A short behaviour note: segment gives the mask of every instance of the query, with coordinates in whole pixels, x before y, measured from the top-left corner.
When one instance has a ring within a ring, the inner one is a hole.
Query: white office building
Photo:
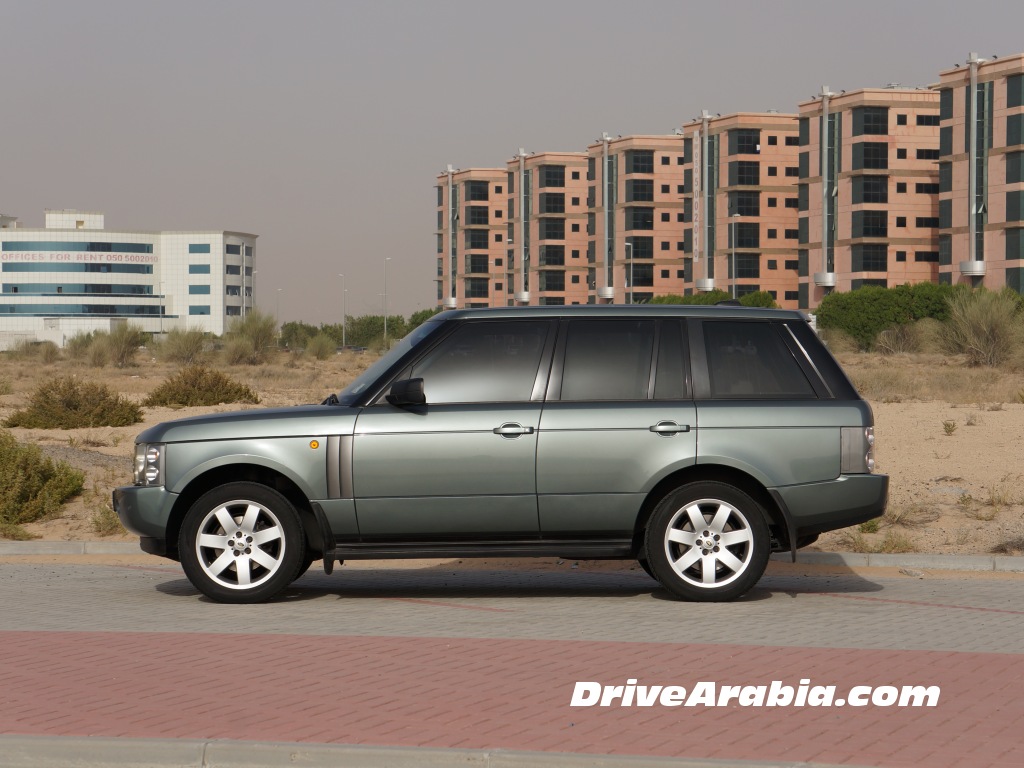
[[[0,349],[9,347],[23,339],[49,340],[63,346],[67,339],[79,332],[110,329],[118,323],[130,322],[149,332],[159,333],[175,328],[197,328],[220,336],[233,318],[244,316],[253,309],[254,234],[226,231],[195,231],[149,232],[105,229],[103,214],[69,210],[46,210],[44,229],[19,227],[17,217],[0,216]]]

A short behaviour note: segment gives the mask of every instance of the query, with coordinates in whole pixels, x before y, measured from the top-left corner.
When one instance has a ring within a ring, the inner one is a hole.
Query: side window
[[[712,398],[815,398],[814,392],[799,366],[771,323],[734,321],[705,321],[703,325],[706,343]]]
[[[681,334],[681,323],[677,320],[664,320],[661,327],[655,383],[654,398],[658,400],[678,400],[687,397],[685,385],[684,361]]]
[[[654,339],[654,320],[576,320],[569,323],[563,368],[560,399],[564,401],[632,400],[646,400],[648,396]]]
[[[542,321],[466,322],[412,368],[410,378],[423,378],[427,403],[523,402],[530,401],[550,324]]]

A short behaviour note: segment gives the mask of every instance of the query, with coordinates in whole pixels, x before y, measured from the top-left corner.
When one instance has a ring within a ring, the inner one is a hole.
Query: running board
[[[526,557],[561,557],[567,559],[630,559],[634,558],[632,542],[628,539],[592,541],[569,540],[547,541],[530,540],[526,541],[424,542],[386,542],[366,543],[336,542],[331,555],[336,560],[382,559],[398,559]]]

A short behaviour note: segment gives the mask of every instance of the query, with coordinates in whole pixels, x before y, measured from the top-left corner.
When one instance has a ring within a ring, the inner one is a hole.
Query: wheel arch
[[[214,467],[191,479],[179,494],[167,522],[166,539],[169,557],[179,560],[178,541],[181,527],[188,511],[202,495],[219,486],[234,482],[251,482],[265,486],[280,493],[292,503],[299,515],[307,545],[313,551],[322,553],[324,548],[319,526],[309,500],[297,483],[282,472],[258,464],[231,464]]]
[[[673,490],[684,484],[704,481],[721,482],[735,487],[744,492],[760,504],[767,514],[767,523],[773,539],[773,550],[786,551],[790,549],[789,525],[786,511],[780,507],[764,485],[750,474],[731,466],[715,464],[696,464],[674,472],[661,479],[647,495],[638,514],[633,533],[633,547],[635,554],[643,551],[644,533],[648,522],[659,502]]]

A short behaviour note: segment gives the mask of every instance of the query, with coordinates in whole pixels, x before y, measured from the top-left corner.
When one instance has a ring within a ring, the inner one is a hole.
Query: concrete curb
[[[1024,572],[1024,556],[956,555],[907,553],[899,554],[809,552],[798,552],[796,564],[822,565],[856,567],[901,567],[919,569],[967,571]],[[772,561],[791,563],[791,555],[778,553],[771,556]]]
[[[970,571],[1024,572],[1024,556],[922,554],[918,553],[892,554],[817,552],[798,552],[797,564],[821,565],[851,567],[902,567],[919,569]],[[143,554],[137,542],[71,541],[0,541],[0,556],[39,555],[134,555]],[[779,562],[790,562],[790,555],[785,553],[772,554],[771,560]]]
[[[444,766],[471,766],[475,768],[667,768],[727,768],[836,768],[820,763],[643,757],[615,755],[591,755],[500,750],[475,750],[264,742],[78,737],[0,736],[0,762],[6,768],[110,768],[272,768],[284,765],[300,765],[309,768],[328,768],[354,766],[361,768],[429,768]]]

